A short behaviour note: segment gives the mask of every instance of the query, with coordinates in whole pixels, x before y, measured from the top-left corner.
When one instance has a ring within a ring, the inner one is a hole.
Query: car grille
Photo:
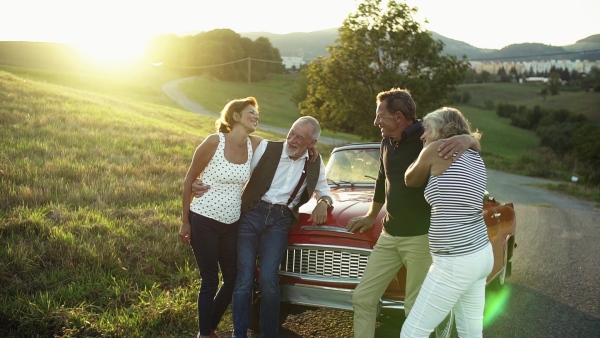
[[[323,247],[311,245],[304,246],[298,245],[288,246],[288,247],[280,268],[281,275],[310,280],[317,280],[333,282],[354,283],[358,283],[364,272],[371,250],[366,249],[362,250],[354,248],[340,247]]]

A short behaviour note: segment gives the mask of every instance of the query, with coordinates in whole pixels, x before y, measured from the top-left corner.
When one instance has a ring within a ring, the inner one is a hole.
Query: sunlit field
[[[126,91],[117,97],[69,86],[51,83],[53,79],[42,80],[43,75],[14,74],[0,70],[0,248],[0,274],[3,285],[0,292],[0,337],[87,337],[91,336],[148,337],[194,336],[197,329],[196,297],[199,286],[199,277],[191,249],[178,243],[176,234],[180,225],[182,183],[194,150],[203,138],[214,131],[214,119],[167,106],[128,98]],[[223,323],[223,330],[229,330],[231,323],[229,314]],[[264,137],[275,138],[272,134],[258,133]]]
[[[292,100],[296,76],[279,74],[270,76],[268,80],[255,83],[218,81],[205,77],[198,77],[182,84],[180,88],[186,95],[213,112],[219,112],[229,99],[250,96],[256,96],[260,107],[260,123],[277,126],[283,128],[288,129],[293,121],[301,116],[299,110]],[[328,130],[323,130],[322,135],[330,137],[340,138],[349,142],[359,142],[360,138],[356,136]]]

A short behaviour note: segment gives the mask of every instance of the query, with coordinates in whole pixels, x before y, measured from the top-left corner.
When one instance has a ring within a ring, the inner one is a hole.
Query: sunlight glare
[[[142,56],[146,47],[146,40],[144,39],[135,40],[129,39],[124,39],[122,40],[98,41],[99,40],[88,41],[78,44],[82,49],[85,55],[96,61],[123,61]]]

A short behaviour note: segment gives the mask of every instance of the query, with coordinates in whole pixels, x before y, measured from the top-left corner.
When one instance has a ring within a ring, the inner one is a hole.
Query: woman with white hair
[[[443,140],[452,136],[466,134],[479,139],[482,134],[470,130],[469,123],[458,109],[444,107],[426,115],[423,119],[424,133],[421,138],[424,143],[424,148],[417,159],[405,172],[405,184],[410,187],[418,187],[427,183],[424,194],[427,201],[431,206],[429,241],[432,263],[412,309],[402,327],[401,338],[427,337],[452,309],[455,313],[457,330],[460,337],[482,337],[486,279],[493,267],[493,254],[483,217],[483,200],[486,187],[486,168],[479,153],[470,148],[458,158],[456,153],[451,160],[439,157],[437,149]]]

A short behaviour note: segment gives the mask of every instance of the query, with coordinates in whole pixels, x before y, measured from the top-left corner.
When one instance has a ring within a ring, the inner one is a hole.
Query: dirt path
[[[218,113],[210,111],[200,104],[191,99],[178,89],[180,84],[186,81],[192,80],[196,77],[189,77],[172,81],[165,84],[162,87],[163,92],[170,98],[177,103],[183,108],[192,112],[217,118],[220,117]],[[260,123],[258,129],[262,131],[267,131],[279,134],[281,134],[283,139],[287,135],[288,129],[267,125]],[[319,137],[319,142],[324,144],[336,146],[348,143],[348,141],[324,136]]]

